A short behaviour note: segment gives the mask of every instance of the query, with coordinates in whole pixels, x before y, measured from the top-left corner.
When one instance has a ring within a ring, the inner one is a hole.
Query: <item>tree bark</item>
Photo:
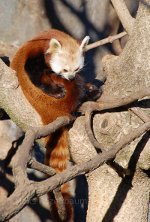
[[[0,91],[0,107],[4,109],[8,114],[11,119],[22,129],[25,131],[30,127],[34,127],[38,126],[43,125],[41,119],[39,115],[29,103],[23,93],[20,86],[19,85],[15,72],[8,67],[1,61],[0,62],[0,76],[1,80]]]
[[[132,142],[131,146],[126,146],[117,156],[115,160],[117,162],[122,166],[131,170],[130,175],[126,175],[122,178],[108,165],[104,165],[98,169],[91,173],[86,175],[89,187],[89,202],[87,216],[87,221],[116,221],[131,222],[135,221],[140,222],[146,222],[148,213],[149,191],[149,180],[140,168],[145,169],[149,169],[149,143],[148,141],[149,135],[147,134],[142,137]],[[150,23],[150,12],[147,4],[141,3],[138,12],[133,29],[129,37],[129,41],[120,56],[106,56],[103,60],[103,70],[107,78],[104,89],[104,93],[103,98],[107,95],[124,96],[130,95],[130,93],[136,92],[139,87],[150,86],[150,64],[149,60],[150,50],[149,52],[150,44],[150,29],[149,31]],[[99,114],[95,115],[93,120],[94,126],[94,134],[98,141],[102,143],[108,151],[112,145],[119,141],[121,137],[137,127],[142,123],[142,120],[124,108],[124,110],[122,111]],[[30,106],[21,91],[16,78],[14,74],[14,81],[12,81],[12,77],[5,79],[5,75],[2,74],[0,96],[2,100],[0,105],[7,111],[10,116],[19,126],[25,130],[30,126],[38,126],[41,122],[40,118],[36,112]],[[70,132],[71,155],[76,163],[80,163],[88,160],[97,155],[96,151],[86,134],[84,124],[84,117],[80,117],[75,122]],[[10,94],[13,99],[11,102],[7,100]],[[5,83],[11,79],[11,80],[7,89]],[[14,106],[19,103],[19,107],[16,105],[16,110],[12,112]],[[150,1],[140,1],[149,3]],[[12,90],[17,89],[17,93]],[[3,70],[3,64],[0,63]],[[149,105],[148,102],[143,105]],[[4,73],[1,69],[0,73]],[[142,148],[144,150],[141,154]]]
[[[146,170],[150,168],[149,158],[150,159],[149,133],[134,141],[117,154],[115,161],[121,166],[125,168],[129,168],[131,175],[123,178],[119,177],[115,171],[108,165],[105,165],[93,172],[87,175],[89,197],[87,217],[87,221],[100,221],[107,222],[112,221],[145,222],[148,220],[149,184],[150,182],[148,178],[140,169],[141,168]],[[141,88],[146,86],[150,86],[150,64],[149,60],[150,56],[150,28],[150,12],[149,7],[150,1],[141,1],[132,31],[130,34],[129,39],[122,53],[118,56],[108,55],[103,58],[103,70],[107,79],[105,83],[102,99],[106,96],[117,96],[122,97],[127,96]],[[100,143],[108,150],[112,145],[119,141],[123,134],[125,135],[137,127],[142,123],[142,120],[137,117],[126,108],[121,111],[108,112],[101,114],[96,114],[93,119],[94,127],[93,127],[95,136]],[[77,163],[92,158],[96,153],[94,148],[86,136],[83,121],[84,117],[81,117],[81,120],[77,119],[73,127],[70,131],[71,150],[73,158]],[[149,100],[145,100],[144,107],[148,109],[144,112],[149,113]],[[80,137],[80,140],[75,140]]]

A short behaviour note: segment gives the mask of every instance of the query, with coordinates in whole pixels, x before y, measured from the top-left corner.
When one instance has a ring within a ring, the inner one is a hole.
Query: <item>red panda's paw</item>
[[[101,96],[102,92],[102,87],[101,86],[97,86],[97,85],[91,83],[87,83],[85,89],[86,87],[86,94],[85,92],[86,96],[86,100],[94,100],[92,101],[96,100]]]
[[[57,85],[56,83],[56,92],[51,96],[53,96],[58,99],[64,98],[66,94],[66,91],[63,85]]]

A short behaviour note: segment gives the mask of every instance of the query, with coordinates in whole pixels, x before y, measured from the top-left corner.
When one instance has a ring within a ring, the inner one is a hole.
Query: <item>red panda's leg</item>
[[[88,100],[92,101],[96,100],[101,96],[102,92],[102,89],[99,85],[99,87],[92,83],[86,83],[85,86],[85,96],[83,100],[86,101],[90,101]]]

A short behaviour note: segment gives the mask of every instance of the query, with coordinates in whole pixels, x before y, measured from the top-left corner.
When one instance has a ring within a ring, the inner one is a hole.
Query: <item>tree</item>
[[[5,200],[0,206],[0,219],[3,220],[10,217],[23,208],[26,203],[33,197],[42,195],[47,192],[56,188],[64,182],[69,180],[78,175],[85,174],[87,179],[89,192],[89,201],[86,221],[141,221],[147,221],[149,198],[149,179],[146,173],[149,168],[149,131],[150,127],[149,112],[149,101],[148,97],[150,93],[149,86],[150,86],[149,75],[150,68],[149,55],[150,19],[150,0],[140,0],[138,11],[135,20],[130,14],[123,0],[111,0],[112,3],[124,28],[128,34],[129,38],[123,51],[119,56],[107,55],[102,59],[103,70],[107,77],[101,98],[95,102],[87,102],[82,105],[80,109],[85,115],[76,119],[70,131],[70,148],[72,157],[77,165],[71,167],[65,172],[52,177],[39,183],[28,180],[26,173],[27,164],[30,164],[34,168],[46,172],[47,168],[31,159],[30,153],[34,139],[46,135],[64,124],[68,124],[71,120],[67,118],[63,117],[46,127],[37,128],[41,123],[39,116],[32,108],[25,98],[18,84],[15,74],[0,61],[1,75],[0,106],[7,112],[11,119],[19,125],[22,129],[26,131],[26,136],[23,143],[17,151],[13,165],[13,170],[16,188],[13,194]],[[92,122],[93,133],[91,129],[91,122]],[[91,115],[96,111],[95,116]],[[107,38],[107,43],[111,40]]]

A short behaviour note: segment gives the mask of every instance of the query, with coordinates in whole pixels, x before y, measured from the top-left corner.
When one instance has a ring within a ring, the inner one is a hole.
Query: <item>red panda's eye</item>
[[[79,67],[75,69],[75,71],[76,73],[79,69]]]
[[[63,72],[68,72],[68,70],[67,69],[63,69]]]

